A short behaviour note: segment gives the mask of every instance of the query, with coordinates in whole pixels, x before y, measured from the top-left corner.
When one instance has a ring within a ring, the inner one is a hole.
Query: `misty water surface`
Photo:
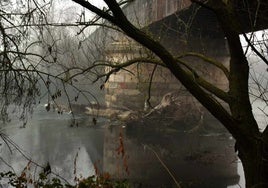
[[[10,148],[1,140],[1,153],[0,170],[10,170],[11,166],[16,172],[20,172],[28,163],[29,159],[38,164],[44,167],[49,162],[54,172],[60,175],[71,182],[75,176],[86,177],[95,174],[95,171],[93,165],[102,159],[103,137],[103,129],[89,128],[92,126],[91,117],[83,115],[77,115],[76,119],[79,123],[79,127],[71,127],[72,119],[70,114],[60,114],[53,112],[47,112],[42,104],[35,109],[32,119],[29,119],[28,123],[25,128],[21,128],[21,122],[13,121],[4,126],[2,124],[2,132],[9,136],[12,141],[16,144],[20,150],[19,152],[10,142]],[[32,164],[32,173],[38,173],[43,170],[39,168],[36,169],[34,164]],[[100,118],[99,120],[99,125],[104,124]],[[76,168],[76,174],[73,173]],[[74,164],[76,159],[76,167]],[[27,157],[26,159],[23,155]]]

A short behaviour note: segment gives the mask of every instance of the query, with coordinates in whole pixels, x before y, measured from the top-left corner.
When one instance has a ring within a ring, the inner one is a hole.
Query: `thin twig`
[[[181,186],[174,176],[166,165],[161,159],[157,153],[154,149],[147,145],[143,144],[144,147],[146,148],[146,147],[152,151],[157,158],[158,160],[168,173],[171,177],[175,183],[178,188],[182,188]]]
[[[148,97],[146,101],[150,108],[153,108],[150,102],[151,96],[151,88],[153,80],[154,75],[157,68],[157,64],[155,64],[151,74],[150,77],[149,85],[148,90]]]

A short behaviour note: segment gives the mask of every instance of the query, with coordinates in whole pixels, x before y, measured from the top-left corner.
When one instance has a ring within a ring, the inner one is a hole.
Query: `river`
[[[155,156],[146,145],[153,147],[160,156],[179,178],[185,179],[195,177],[196,180],[203,179],[211,184],[207,184],[207,187],[214,185],[218,187],[238,187],[237,182],[244,188],[243,170],[240,162],[233,158],[233,154],[228,156],[233,147],[232,145],[233,141],[229,135],[195,135],[187,136],[183,133],[174,134],[174,138],[156,134],[153,139],[149,141],[151,133],[147,133],[144,130],[134,129],[127,130],[122,128],[114,130],[106,128],[109,120],[98,118],[97,126],[94,125],[91,117],[84,115],[77,115],[75,119],[79,122],[78,127],[71,127],[72,118],[70,114],[58,114],[54,112],[47,112],[42,104],[36,107],[32,117],[25,128],[20,128],[21,122],[17,121],[12,121],[6,125],[1,125],[1,132],[7,135],[17,146],[19,150],[15,149],[12,144],[6,145],[3,140],[0,140],[0,156],[1,154],[0,167],[1,170],[13,170],[19,173],[27,166],[29,160],[34,162],[30,164],[32,174],[40,172],[43,169],[36,167],[35,163],[44,167],[49,162],[53,172],[58,174],[72,184],[75,177],[87,177],[95,174],[95,166],[100,169],[109,170],[113,173],[117,167],[115,154],[119,134],[123,129],[124,142],[128,156],[128,163],[133,176],[138,178],[148,176],[146,180],[153,181],[156,183],[169,181],[173,181]],[[175,152],[170,153],[168,149],[159,148],[159,145],[168,143],[167,148]],[[172,183],[165,187],[173,187]],[[225,147],[226,142],[231,144]],[[221,163],[223,158],[224,164]]]
[[[11,170],[10,165],[17,172],[19,172],[27,166],[29,159],[38,165],[45,166],[49,162],[53,171],[71,182],[75,176],[81,176],[86,177],[95,174],[94,165],[92,161],[96,161],[103,158],[103,129],[95,128],[90,128],[91,124],[91,118],[84,115],[77,115],[76,118],[80,125],[79,127],[71,127],[72,117],[70,114],[60,114],[53,112],[47,112],[42,104],[36,108],[32,117],[28,122],[25,128],[21,128],[21,122],[17,121],[12,121],[3,127],[2,124],[2,132],[7,135],[16,144],[20,151],[16,149],[10,144],[10,148],[1,140],[1,148],[0,152],[2,160],[0,163],[0,170]],[[99,119],[99,125],[104,124],[105,120]],[[77,174],[74,174],[74,169],[76,169]],[[75,159],[76,161],[76,165],[74,165]],[[32,167],[36,167],[33,163]],[[38,168],[37,172],[41,170]]]

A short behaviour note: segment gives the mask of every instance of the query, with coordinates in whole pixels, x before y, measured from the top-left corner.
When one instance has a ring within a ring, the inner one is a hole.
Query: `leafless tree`
[[[104,7],[98,7],[90,1],[82,0],[72,0],[86,10],[96,14],[93,20],[83,22],[79,21],[68,26],[78,26],[81,35],[91,26],[102,25],[102,29],[113,29],[119,35],[125,35],[128,39],[132,39],[137,43],[154,54],[153,58],[148,56],[137,57],[116,63],[107,61],[99,61],[90,59],[91,64],[86,67],[77,66],[64,68],[65,80],[61,75],[56,77],[64,82],[69,81],[82,74],[87,74],[97,67],[109,67],[108,72],[95,72],[98,79],[103,77],[106,82],[112,74],[131,65],[143,62],[167,68],[180,82],[213,116],[217,118],[236,140],[236,149],[244,167],[247,188],[252,187],[267,187],[268,155],[268,127],[261,131],[253,114],[251,105],[248,80],[250,75],[249,68],[250,63],[246,57],[247,52],[243,48],[240,41],[240,33],[244,36],[250,48],[267,67],[267,60],[264,54],[255,42],[251,36],[247,36],[245,32],[262,29],[266,22],[267,1],[263,0],[258,1],[212,0],[192,0],[189,5],[205,9],[212,12],[222,30],[228,44],[230,60],[226,65],[199,52],[188,52],[181,54],[175,54],[161,44],[161,39],[155,37],[146,30],[137,26],[137,19],[127,17],[123,10],[126,5],[136,1],[128,1],[104,0]],[[51,75],[36,68],[39,64],[30,64],[24,63],[38,59],[44,63],[51,65],[57,61],[53,55],[55,45],[49,44],[47,55],[34,55],[30,60],[28,50],[37,43],[27,44],[23,51],[15,40],[18,36],[25,37],[22,29],[29,29],[31,25],[35,25],[36,17],[32,14],[36,14],[45,21],[38,26],[62,26],[62,24],[46,22],[46,5],[41,5],[34,1],[27,1],[35,4],[34,8],[29,8],[23,13],[15,13],[22,16],[19,27],[8,16],[7,8],[9,1],[5,1],[0,5],[6,9],[1,10],[1,38],[2,42],[1,51],[2,62],[1,67],[2,106],[4,106],[2,113],[6,113],[6,106],[17,100],[16,104],[30,106],[29,100],[33,101],[39,93],[38,80],[40,79],[49,86],[49,79]],[[205,77],[185,60],[192,62],[192,58],[184,59],[190,57],[204,61],[213,66],[224,74],[228,83],[227,90],[220,88]],[[259,96],[265,100],[264,94],[268,90],[261,88]],[[7,32],[9,28],[15,29],[20,28],[17,32]],[[263,87],[258,79],[258,87]],[[82,20],[84,14],[79,14]],[[66,81],[66,74],[70,74]],[[140,25],[144,25],[141,20]]]

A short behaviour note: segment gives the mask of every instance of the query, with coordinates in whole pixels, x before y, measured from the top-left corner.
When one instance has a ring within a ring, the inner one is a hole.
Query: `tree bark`
[[[246,188],[267,188],[268,186],[268,144],[263,141],[263,139],[259,139],[259,140],[255,139],[255,142],[251,143],[251,144],[246,146],[242,146],[242,145],[238,146],[238,155],[241,160],[244,170],[245,177],[246,183]]]

